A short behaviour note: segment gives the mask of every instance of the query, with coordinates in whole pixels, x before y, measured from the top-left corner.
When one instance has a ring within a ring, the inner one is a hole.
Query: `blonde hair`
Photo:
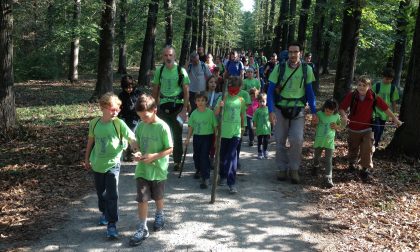
[[[266,101],[267,97],[266,93],[261,93],[257,96],[259,97],[257,98],[259,102],[264,101]]]
[[[360,82],[361,82],[370,86],[371,86],[372,82],[371,78],[369,76],[365,75],[362,75],[358,77],[357,81]]]
[[[254,94],[256,98],[257,96],[258,98],[259,90],[255,88],[251,88],[249,91],[250,96],[251,95]]]
[[[116,106],[120,107],[122,103],[120,99],[119,99],[117,95],[116,95],[112,92],[108,92],[101,96],[101,97],[99,100],[99,105],[102,107],[111,107]]]

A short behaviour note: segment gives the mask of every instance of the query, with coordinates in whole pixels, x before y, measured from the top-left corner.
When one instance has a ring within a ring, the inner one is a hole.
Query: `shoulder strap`
[[[390,98],[391,102],[393,99],[393,95],[395,91],[396,87],[394,84],[391,84],[390,94]]]
[[[94,124],[92,131],[93,135],[94,133],[94,131],[96,126],[101,118],[102,117],[98,117],[95,123]]]
[[[162,65],[159,71],[159,85],[161,84],[161,80],[160,82],[162,74],[164,67],[164,65]]]
[[[279,74],[277,84],[278,86],[280,83],[283,78],[285,71],[286,66],[284,62],[283,62],[278,65],[279,67]]]
[[[201,61],[200,60],[201,66],[203,73],[207,73],[205,71],[205,63]]]
[[[356,100],[356,91],[353,91],[352,94],[350,106],[350,115],[353,115],[355,110]]]
[[[378,94],[379,94],[381,84],[380,83],[379,81],[377,84],[376,82],[375,89],[375,93]],[[391,92],[392,94],[392,91]]]
[[[305,63],[302,63],[303,80],[303,85],[306,85],[307,75],[307,73],[308,69],[307,71],[308,64],[304,62]],[[301,86],[302,88],[302,84],[301,82]]]
[[[182,87],[183,81],[184,76],[182,72],[182,67],[179,65],[177,65],[178,77],[178,84],[181,88]]]

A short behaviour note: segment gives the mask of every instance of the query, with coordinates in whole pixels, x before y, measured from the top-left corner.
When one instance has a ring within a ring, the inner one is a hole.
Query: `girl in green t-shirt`
[[[323,150],[325,150],[325,166],[326,174],[325,183],[328,188],[332,188],[334,185],[332,181],[332,158],[335,147],[334,143],[336,130],[341,129],[341,121],[340,117],[338,113],[338,106],[337,102],[332,99],[328,99],[324,104],[321,111],[317,112],[317,115],[319,120],[316,128],[316,132],[314,144],[315,153],[314,156],[314,165],[312,171],[312,175],[316,176],[320,167],[320,158]]]

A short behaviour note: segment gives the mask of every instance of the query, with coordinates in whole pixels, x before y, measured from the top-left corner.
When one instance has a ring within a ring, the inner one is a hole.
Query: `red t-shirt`
[[[372,120],[373,106],[373,92],[370,88],[366,95],[364,101],[360,100],[360,96],[356,89],[356,95],[353,106],[354,111],[352,111],[348,117],[350,121],[348,127],[349,129],[357,131],[363,130],[367,129],[371,127]],[[353,92],[351,92],[346,95],[344,99],[341,103],[339,109],[343,109],[345,112],[351,105],[351,103]],[[376,95],[376,109],[380,109],[384,111],[388,110],[388,106],[383,100],[383,99]]]

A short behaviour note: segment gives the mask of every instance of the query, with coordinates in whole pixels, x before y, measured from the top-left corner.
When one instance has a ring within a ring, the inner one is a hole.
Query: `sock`
[[[147,223],[147,219],[143,219],[145,220],[139,220],[138,227],[138,229],[144,229],[148,230]]]

